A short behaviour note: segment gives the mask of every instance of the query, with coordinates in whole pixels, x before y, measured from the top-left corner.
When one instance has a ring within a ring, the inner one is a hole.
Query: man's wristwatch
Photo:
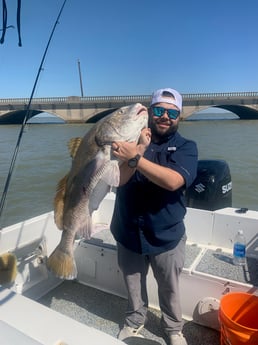
[[[128,160],[128,166],[131,168],[136,168],[139,160],[141,157],[141,156],[142,155],[138,154],[136,156]]]

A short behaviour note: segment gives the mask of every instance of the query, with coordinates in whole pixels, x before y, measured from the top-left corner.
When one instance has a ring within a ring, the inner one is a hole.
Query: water
[[[7,196],[4,210],[0,220],[0,226],[5,226],[13,224],[49,211],[53,209],[53,200],[57,183],[69,170],[71,162],[67,146],[69,139],[78,136],[83,136],[92,125],[86,124],[32,124],[27,126],[25,132],[22,137],[21,144]],[[216,120],[186,121],[180,123],[180,133],[185,136],[196,141],[199,149],[199,159],[225,159],[229,165],[233,184],[233,207],[246,207],[253,210],[258,210],[258,199],[257,195],[258,185],[257,178],[258,156],[257,152],[258,142],[258,120],[237,120]],[[1,125],[0,130],[0,194],[1,196],[20,129],[20,125]]]

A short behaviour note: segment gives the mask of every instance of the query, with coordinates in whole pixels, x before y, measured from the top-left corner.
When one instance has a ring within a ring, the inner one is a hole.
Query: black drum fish
[[[120,162],[112,153],[112,141],[138,141],[142,129],[147,127],[148,123],[148,112],[146,107],[139,103],[123,107],[95,123],[82,139],[78,138],[72,139],[69,144],[70,152],[73,159],[71,168],[68,174],[59,182],[54,202],[54,216],[57,227],[61,230],[63,230],[60,242],[47,261],[47,268],[57,276],[63,279],[73,279],[77,276],[77,271],[73,253],[73,246],[76,234],[86,239],[90,239],[92,232],[92,214],[94,210],[97,210],[101,202],[110,189],[119,185],[120,176],[119,167]]]

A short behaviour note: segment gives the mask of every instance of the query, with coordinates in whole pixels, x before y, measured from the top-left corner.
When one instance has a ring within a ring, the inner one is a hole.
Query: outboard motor
[[[228,164],[223,160],[199,160],[198,163],[197,176],[193,183],[187,190],[185,195],[186,197],[186,202],[188,207],[201,209],[208,210],[215,210],[227,207],[232,207],[232,184],[230,170]]]

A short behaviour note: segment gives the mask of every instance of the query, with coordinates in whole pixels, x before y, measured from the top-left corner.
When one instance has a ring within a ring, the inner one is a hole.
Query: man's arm
[[[182,175],[176,171],[171,169],[172,168],[162,166],[152,162],[143,157],[141,157],[139,161],[137,166],[137,170],[140,172],[151,181],[161,187],[168,190],[173,191],[174,191],[184,186],[185,182],[185,181]]]

